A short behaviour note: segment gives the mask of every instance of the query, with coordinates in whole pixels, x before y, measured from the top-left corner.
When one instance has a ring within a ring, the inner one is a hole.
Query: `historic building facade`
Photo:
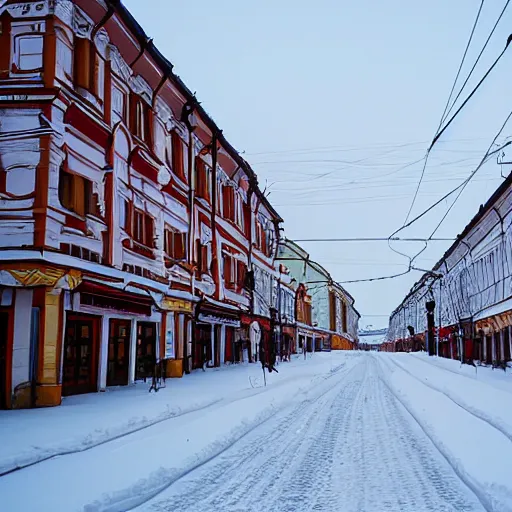
[[[355,308],[353,297],[340,285],[334,281],[328,271],[323,267],[310,259],[310,255],[296,243],[290,240],[281,238],[279,242],[277,261],[287,267],[296,284],[296,351],[306,351],[310,352],[334,349],[352,350],[357,347],[359,314]]]
[[[259,359],[262,353],[270,354],[295,344],[295,294],[297,284],[276,265],[281,219],[261,191],[252,168],[233,147],[121,2],[114,0],[0,0],[0,408],[60,405],[62,396],[103,390],[111,386],[123,386],[152,375],[156,360],[167,360],[166,375],[178,377],[197,368]]]
[[[430,353],[463,361],[479,361],[496,366],[504,365],[511,360],[512,343],[512,176],[510,174],[466,227],[462,233],[430,272],[424,274],[390,317],[388,333],[388,342],[382,349],[390,351],[426,350]]]

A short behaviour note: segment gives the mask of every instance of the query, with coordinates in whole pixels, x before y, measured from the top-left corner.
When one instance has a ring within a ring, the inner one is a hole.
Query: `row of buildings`
[[[425,273],[391,315],[386,342],[381,349],[389,351],[410,351],[425,350],[430,354],[459,360],[463,362],[475,362],[504,367],[511,361],[512,347],[512,172],[478,212],[431,271]]]
[[[0,407],[9,408],[59,405],[63,396],[126,385],[152,374],[155,360],[167,360],[167,375],[179,377],[197,368],[258,359],[261,351],[286,355],[304,349],[352,348],[357,340],[357,316],[353,298],[298,246],[282,237],[282,219],[267,200],[249,163],[232,147],[219,128],[119,0],[0,0]]]

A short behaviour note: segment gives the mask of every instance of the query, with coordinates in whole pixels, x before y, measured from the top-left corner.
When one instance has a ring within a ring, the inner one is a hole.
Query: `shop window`
[[[233,222],[235,221],[235,192],[233,187],[226,185],[222,187],[223,212],[223,217]]]
[[[165,228],[165,239],[164,243],[165,247],[165,251],[167,255],[176,260],[184,260],[186,255],[186,249],[185,251],[186,241],[186,234],[169,228]]]
[[[197,157],[196,162],[196,189],[198,197],[202,198],[209,202],[211,201],[211,172],[210,168],[206,165],[204,161]]]
[[[171,165],[172,169],[176,176],[177,176],[183,180],[185,179],[184,160],[184,145],[182,140],[176,131],[171,131],[171,144],[172,154]]]
[[[99,217],[101,216],[98,204],[98,195],[93,192],[93,187],[91,181],[83,177],[66,171],[63,166],[60,171],[59,178],[59,198],[63,207],[78,214],[78,215],[83,216],[90,214]]]
[[[154,247],[154,219],[147,213],[137,209],[133,209],[132,236],[135,241],[147,247]]]
[[[208,257],[208,249],[206,245],[201,244],[200,240],[197,240],[197,267],[200,274],[206,274],[209,272]]]
[[[76,37],[75,42],[74,67],[74,77],[75,85],[84,89],[98,98],[102,80],[101,73],[101,67],[100,58],[92,42],[88,39]]]
[[[150,115],[150,106],[139,96],[132,93],[130,104],[130,128],[133,134],[150,146],[151,144]]]
[[[43,67],[43,56],[44,38],[42,34],[20,34],[14,36],[13,44],[14,48],[13,61],[13,67],[12,71],[16,73],[30,73],[42,71]]]

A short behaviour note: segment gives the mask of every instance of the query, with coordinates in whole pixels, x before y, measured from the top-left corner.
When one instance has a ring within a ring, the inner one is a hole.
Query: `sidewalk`
[[[194,372],[179,379],[167,379],[166,387],[155,393],[148,393],[150,383],[138,383],[133,386],[109,389],[106,393],[97,393],[64,398],[61,407],[40,409],[0,411],[0,475],[56,455],[84,450],[128,433],[137,431],[157,423],[198,410],[262,393],[269,389],[296,381],[298,388],[329,371],[333,364],[330,353],[318,353],[304,361],[303,356],[295,356],[292,361],[279,364],[277,373],[267,374],[267,389],[264,385],[262,369],[260,363],[234,365]]]

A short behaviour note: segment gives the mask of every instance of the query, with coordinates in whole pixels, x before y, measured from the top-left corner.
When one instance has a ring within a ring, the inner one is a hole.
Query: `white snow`
[[[179,380],[167,380],[167,388],[150,395],[144,385],[66,399],[60,408],[20,411],[0,411],[0,467],[6,470],[35,462],[30,466],[0,477],[1,509],[11,512],[34,510],[45,512],[98,511],[261,511],[323,510],[332,511],[467,511],[512,512],[512,416],[510,408],[511,382],[491,376],[476,379],[458,373],[459,364],[411,354],[335,352],[315,354],[278,365],[279,373],[267,375],[266,388],[259,365],[236,365],[206,372],[195,372]],[[36,463],[41,459],[59,453],[63,455]]]

